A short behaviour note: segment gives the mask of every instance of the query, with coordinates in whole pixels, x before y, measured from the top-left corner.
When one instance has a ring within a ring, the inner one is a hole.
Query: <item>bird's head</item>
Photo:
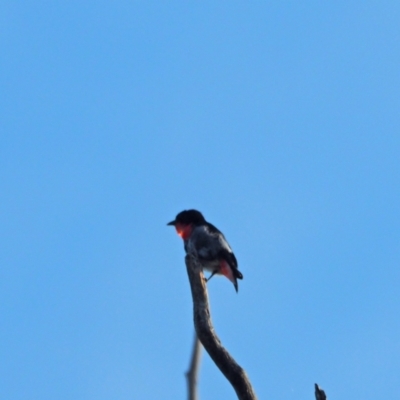
[[[168,223],[167,225],[174,226],[179,236],[184,240],[189,238],[191,234],[194,227],[204,224],[206,221],[202,214],[199,211],[191,209],[193,210],[185,210],[179,213],[174,220]]]

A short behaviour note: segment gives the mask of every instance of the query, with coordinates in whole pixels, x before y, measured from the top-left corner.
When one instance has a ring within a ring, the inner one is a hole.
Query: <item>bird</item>
[[[209,281],[215,274],[224,276],[232,282],[237,293],[238,287],[237,279],[243,279],[243,275],[238,269],[238,264],[235,256],[223,233],[205,219],[201,212],[192,209],[179,212],[174,220],[166,224],[169,226],[174,226],[178,235],[183,239],[186,254],[192,255],[198,259],[203,269],[212,273],[206,281]]]

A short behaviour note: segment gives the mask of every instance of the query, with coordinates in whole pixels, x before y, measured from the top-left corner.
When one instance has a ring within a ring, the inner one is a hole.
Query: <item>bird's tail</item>
[[[236,292],[238,292],[238,286],[237,279],[243,279],[243,275],[242,274],[238,269],[234,268],[232,268],[224,259],[221,263],[221,265],[219,273],[223,275],[229,279],[233,284],[235,288]]]

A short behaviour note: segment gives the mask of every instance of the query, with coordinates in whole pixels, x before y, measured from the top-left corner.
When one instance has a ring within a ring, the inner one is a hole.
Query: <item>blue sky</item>
[[[225,233],[237,257],[244,276],[238,295],[226,279],[213,277],[208,286],[214,324],[223,343],[246,370],[260,399],[312,399],[314,381],[326,390],[330,399],[373,399],[399,396],[400,344],[400,164],[400,4],[395,1],[226,2],[76,1],[61,2],[5,1],[0,5],[0,137],[0,398],[11,400],[46,399],[159,399],[186,398],[185,371],[188,365],[193,333],[191,300],[180,238],[165,224],[183,209],[196,208]],[[205,354],[200,371],[200,399],[235,398],[233,390]]]

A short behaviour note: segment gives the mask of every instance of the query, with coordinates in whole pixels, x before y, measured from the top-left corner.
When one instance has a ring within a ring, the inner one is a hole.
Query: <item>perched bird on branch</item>
[[[238,286],[237,279],[243,279],[242,273],[238,270],[238,266],[236,258],[230,246],[222,233],[213,225],[205,220],[204,216],[199,211],[191,209],[182,211],[178,214],[175,219],[167,224],[174,226],[178,234],[183,240],[186,253],[192,255],[198,259],[203,269],[212,272],[207,281],[211,279],[215,274],[227,277],[233,284],[237,292]]]

